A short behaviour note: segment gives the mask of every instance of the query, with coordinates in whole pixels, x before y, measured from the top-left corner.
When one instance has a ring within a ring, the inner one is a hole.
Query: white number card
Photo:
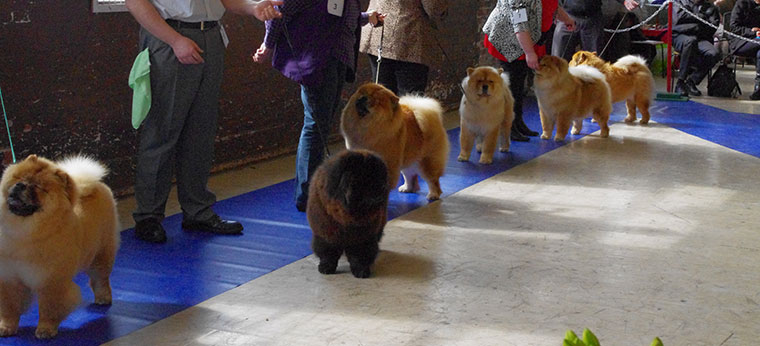
[[[512,19],[514,24],[522,23],[527,21],[528,20],[527,16],[527,12],[525,8],[519,8],[513,10],[513,14]]]
[[[344,4],[344,0],[328,0],[327,3],[328,8],[327,9],[329,14],[336,15],[334,16],[342,17],[343,10]]]

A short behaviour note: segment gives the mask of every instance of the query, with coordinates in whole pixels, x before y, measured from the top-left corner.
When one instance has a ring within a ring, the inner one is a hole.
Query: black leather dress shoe
[[[524,135],[518,130],[514,127],[512,127],[510,137],[512,141],[525,142],[531,141],[530,140],[530,138]]]
[[[701,96],[702,94],[697,87],[695,82],[690,79],[687,79],[685,84],[687,89],[690,96]]]
[[[229,235],[242,234],[243,228],[242,224],[236,221],[223,220],[217,215],[215,215],[209,219],[201,221],[197,220],[182,220],[182,228],[189,230],[207,232],[217,234]]]
[[[539,135],[539,133],[535,131],[530,130],[524,122],[520,123],[517,123],[517,129],[522,135],[531,137],[535,137]],[[513,126],[515,126],[514,123]]]
[[[678,80],[674,89],[674,92],[682,96],[688,97],[689,95],[688,88],[685,82],[681,80]]]
[[[154,243],[165,243],[167,240],[166,232],[162,225],[157,219],[150,218],[144,220],[138,221],[135,226],[135,234],[137,238],[143,241]]]

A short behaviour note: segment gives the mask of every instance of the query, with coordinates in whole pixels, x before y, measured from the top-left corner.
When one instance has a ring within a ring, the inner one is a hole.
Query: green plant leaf
[[[568,330],[566,333],[565,338],[563,342],[563,346],[585,346],[582,342],[578,337],[572,330]]]
[[[660,337],[655,337],[655,338],[651,344],[651,346],[664,346],[662,342],[659,338]]]
[[[587,328],[583,330],[583,340],[586,346],[600,346],[600,344],[596,336]]]

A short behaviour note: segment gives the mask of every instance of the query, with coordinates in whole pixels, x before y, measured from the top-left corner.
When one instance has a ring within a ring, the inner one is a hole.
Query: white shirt
[[[224,13],[225,9],[220,0],[151,0],[161,16],[165,19],[173,19],[188,22],[213,21],[220,20]]]

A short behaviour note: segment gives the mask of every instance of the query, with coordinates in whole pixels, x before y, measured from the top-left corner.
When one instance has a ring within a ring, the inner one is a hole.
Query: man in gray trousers
[[[218,105],[222,77],[226,36],[219,21],[226,10],[245,15],[251,15],[262,21],[282,16],[274,7],[283,1],[223,0],[126,0],[127,8],[141,26],[139,49],[149,48],[152,103],[149,113],[138,131],[139,142],[135,191],[137,207],[133,214],[136,223],[135,232],[137,238],[151,243],[164,243],[168,239],[161,223],[171,186],[173,172],[176,166],[178,197],[183,213],[182,228],[221,234],[241,234],[244,227],[238,222],[222,220],[211,208],[217,197],[206,188],[213,159],[214,143],[217,127]]]

